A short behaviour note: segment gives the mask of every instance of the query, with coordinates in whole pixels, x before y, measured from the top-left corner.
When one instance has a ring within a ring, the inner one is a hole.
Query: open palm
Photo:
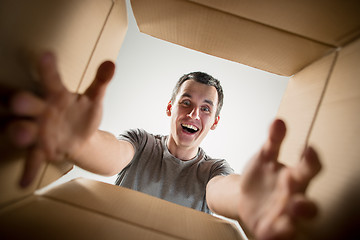
[[[271,127],[268,139],[260,151],[252,159],[242,175],[242,183],[241,188],[242,204],[239,210],[240,215],[251,232],[255,235],[257,239],[290,239],[295,235],[296,224],[299,219],[304,218],[313,218],[316,214],[316,205],[305,196],[305,191],[310,181],[320,170],[321,166],[316,152],[310,147],[306,148],[302,157],[296,166],[292,168],[284,165],[278,161],[278,157],[281,144],[285,136],[286,130],[284,122],[280,120],[275,120]]]
[[[101,120],[102,114],[102,103],[106,88],[114,73],[114,64],[111,62],[105,62],[100,66],[93,82],[85,92],[84,94],[77,94],[69,92],[65,87],[62,82],[56,66],[56,60],[53,54],[49,53],[45,53],[42,57],[39,66],[40,79],[44,89],[44,98],[40,98],[28,92],[21,92],[15,95],[12,100],[11,107],[14,114],[21,117],[26,117],[13,122],[10,126],[10,134],[13,141],[16,145],[29,148],[26,164],[22,180],[22,185],[26,185],[31,182],[42,162],[47,161],[60,161],[67,157],[75,156],[77,152],[93,133],[97,130]]]

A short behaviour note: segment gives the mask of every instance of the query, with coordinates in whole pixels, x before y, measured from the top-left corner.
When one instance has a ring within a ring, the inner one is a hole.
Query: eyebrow
[[[203,101],[209,104],[209,105],[214,106],[213,101],[205,99],[207,100]]]
[[[210,104],[208,105],[214,106],[213,101],[206,99],[205,98],[204,102]],[[182,97],[187,97],[192,98],[192,97],[189,93],[185,93],[180,96]]]

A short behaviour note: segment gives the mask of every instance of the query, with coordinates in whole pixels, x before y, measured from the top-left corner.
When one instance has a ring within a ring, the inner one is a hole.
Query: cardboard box
[[[346,235],[358,230],[360,215],[359,205],[360,199],[360,166],[358,162],[360,158],[359,140],[360,128],[360,83],[359,79],[360,45],[360,3],[356,1],[245,1],[227,0],[223,1],[209,0],[151,0],[147,1],[131,0],[133,10],[140,31],[158,38],[206,53],[281,75],[292,76],[279,108],[278,116],[287,122],[288,132],[279,157],[282,162],[293,165],[298,161],[305,146],[310,144],[316,148],[322,160],[323,170],[309,187],[309,196],[319,202],[320,212],[314,222],[304,224],[301,239],[347,239]]]
[[[44,192],[37,191],[70,170],[72,166],[66,163],[59,165],[47,164],[42,167],[33,184],[28,189],[20,189],[18,185],[24,163],[25,153],[9,147],[7,139],[1,139],[0,150],[1,154],[0,169],[0,239],[157,239],[218,239],[223,237],[227,239],[242,239],[238,230],[232,223],[192,209],[183,207],[148,195],[113,185],[84,179],[78,179],[56,187]],[[108,59],[115,61],[127,29],[127,15],[124,0],[91,0],[79,1],[61,0],[49,1],[45,0],[25,1],[4,0],[0,4],[0,30],[6,38],[0,38],[0,62],[3,66],[0,71],[0,86],[2,97],[6,98],[16,89],[27,89],[41,95],[41,91],[35,70],[37,57],[45,50],[52,50],[58,58],[59,68],[67,88],[75,92],[83,92],[90,83],[100,63]],[[6,114],[0,116],[6,119]]]
[[[311,144],[318,150],[323,162],[323,170],[309,187],[309,195],[320,204],[320,216],[313,222],[304,224],[301,239],[312,239],[347,238],[348,230],[354,230],[359,222],[359,179],[360,165],[356,164],[360,156],[359,146],[360,122],[360,88],[359,84],[360,40],[360,4],[356,1],[244,1],[228,0],[224,1],[208,0],[131,0],[132,6],[140,31],[158,38],[213,55],[281,75],[292,76],[277,115],[287,121],[288,131],[279,159],[290,165],[295,164],[304,146]],[[21,161],[2,161],[1,166],[0,226],[2,234],[9,236],[14,233],[22,238],[21,228],[35,238],[70,238],[107,238],[124,237],[128,239],[212,239],[239,239],[238,233],[231,224],[213,217],[129,190],[88,180],[77,180],[60,186],[42,194],[33,194],[34,190],[47,184],[48,177],[57,178],[59,174],[50,173],[58,168],[44,169],[32,188],[24,192],[16,189],[16,182],[21,171]],[[123,20],[125,8],[122,1],[84,1],[75,3],[71,1],[43,1],[38,5],[24,1],[19,5],[12,0],[1,1],[0,27],[12,34],[10,39],[25,39],[32,44],[14,52],[6,52],[12,45],[1,38],[0,46],[11,46],[1,49],[12,63],[4,66],[12,71],[1,70],[1,79],[7,79],[9,73],[26,74],[13,77],[20,82],[6,84],[14,88],[21,87],[36,90],[36,83],[27,77],[33,75],[32,66],[23,66],[44,47],[54,49],[59,56],[61,70],[69,81],[67,85],[70,89],[82,91],[88,83],[80,80],[87,76],[91,76],[96,66],[104,56],[108,57],[120,47],[121,41],[107,49],[107,41],[112,41],[115,25],[119,26],[117,38],[121,39],[126,28]],[[32,38],[19,37],[18,31],[11,31],[3,19],[11,18],[11,11],[25,8],[21,13],[32,12],[31,17],[41,8],[39,18],[13,18],[13,28],[23,28],[23,24],[31,30],[20,34],[27,34],[38,31]],[[68,37],[74,37],[80,31],[90,31],[82,34],[78,40],[69,42]],[[39,20],[51,15],[53,19],[43,26]],[[57,6],[56,11],[43,11],[50,3]],[[21,153],[9,152],[8,157],[20,159]],[[81,22],[85,22],[93,28],[78,29]],[[85,17],[80,21],[63,21],[72,17]],[[91,14],[98,14],[101,23],[95,21]],[[90,39],[84,46],[83,36]],[[3,57],[0,64],[7,64]]]

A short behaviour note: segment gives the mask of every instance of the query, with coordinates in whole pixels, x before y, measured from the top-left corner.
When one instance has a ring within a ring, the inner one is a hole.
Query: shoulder
[[[118,139],[121,140],[127,140],[132,142],[134,141],[138,141],[138,140],[150,135],[148,132],[143,129],[137,128],[135,129],[129,129],[125,131],[123,131],[120,135],[119,133]]]
[[[160,135],[155,135],[146,131],[146,130],[140,128],[136,128],[134,129],[130,129],[123,132],[118,136],[118,140],[123,140],[127,141],[131,143],[136,147],[147,144],[150,142],[155,142],[159,141],[166,136]]]
[[[200,153],[203,157],[202,156],[203,161],[214,164],[217,163],[226,162],[226,160],[221,158],[215,158],[211,156],[209,156],[201,147],[200,149]]]
[[[226,160],[221,158],[215,158],[211,157],[204,152],[204,156],[203,161],[210,165],[211,165],[210,171],[211,177],[211,178],[217,175],[228,175],[234,173],[234,171]]]

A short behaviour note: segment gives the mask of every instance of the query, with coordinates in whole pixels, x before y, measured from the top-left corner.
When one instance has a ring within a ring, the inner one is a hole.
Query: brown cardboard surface
[[[98,34],[98,38],[96,44],[93,48],[89,61],[84,71],[81,81],[77,87],[77,92],[83,92],[92,83],[98,67],[103,61],[108,60],[115,62],[126,33],[128,23],[125,1],[121,0],[114,0],[112,5],[104,22],[101,30]],[[41,181],[39,188],[43,187],[57,179],[62,175],[71,170],[72,168],[71,164],[63,163],[63,164],[54,166],[53,164],[48,164]]]
[[[360,80],[359,82],[360,70],[359,66],[360,58],[360,39],[341,50],[326,90],[320,109],[310,136],[309,143],[315,146],[323,160],[323,170],[320,175],[310,187],[310,196],[317,200],[321,208],[320,216],[315,223],[307,227],[314,233],[324,234],[329,237],[338,231],[344,231],[340,234],[346,235],[351,227],[353,231],[358,231],[360,215],[359,205],[360,199],[360,166],[359,162],[360,156],[360,142],[359,138],[360,132]],[[345,237],[342,239],[349,239]]]
[[[33,201],[27,202],[14,211],[9,211],[2,214],[0,221],[1,225],[0,230],[0,235],[1,239],[135,239],[180,239],[175,237],[162,234],[154,230],[141,228],[135,225],[120,221],[107,216],[100,213],[88,211],[85,209],[76,207],[41,197],[35,197]]]
[[[29,232],[30,236],[38,238],[47,238],[51,236],[67,236],[67,238],[114,239],[118,238],[133,239],[227,239],[241,239],[239,232],[231,223],[192,209],[184,207],[135,191],[112,185],[85,179],[77,179],[54,188],[40,195],[25,200],[0,212],[1,234],[10,234],[14,229],[16,233]]]
[[[189,233],[191,233],[193,239],[217,239],[212,235],[221,233],[224,239],[239,239],[237,234],[239,234],[232,224],[199,211],[188,208],[138,192],[121,187],[85,179],[79,179],[50,190],[42,195],[50,198],[59,200],[70,204],[104,213],[120,220],[126,221],[137,224],[145,228],[160,230],[170,235],[174,235],[185,239],[189,238]]]
[[[38,189],[42,188],[46,186],[50,183],[56,180],[60,177],[64,175],[73,169],[73,165],[69,162],[63,162],[59,163],[46,163],[46,165],[37,188]]]
[[[175,0],[152,0],[146,1],[132,0],[131,2],[135,17],[140,31],[155,37],[212,55],[234,61],[277,74],[290,76],[326,54],[333,49],[332,46],[318,42],[302,36],[232,14],[192,2],[184,0],[179,1]]]
[[[214,1],[156,0],[143,1],[133,0],[132,4],[140,30],[156,37],[217,56],[236,61],[271,72],[286,75],[297,73],[290,82],[279,111],[279,116],[285,118],[289,129],[280,157],[283,161],[293,164],[298,158],[304,145],[309,143],[317,149],[323,162],[323,170],[309,188],[309,195],[319,203],[321,215],[313,222],[304,226],[303,239],[323,238],[346,233],[346,225],[356,224],[360,216],[358,208],[359,196],[359,166],[360,100],[359,70],[360,54],[360,39],[346,46],[337,53],[327,54],[335,49],[331,45],[341,45],[359,34],[359,19],[356,3],[331,1],[324,8],[324,12],[314,17],[315,12],[321,11],[320,3],[296,1],[295,6],[279,0],[284,5],[283,10],[287,10],[280,14],[273,4],[262,2],[261,9],[256,1],[246,3],[246,8],[237,9],[231,6],[235,1]],[[23,192],[19,191],[16,186],[22,166],[18,151],[8,155],[13,161],[2,161],[0,167],[1,185],[0,206],[0,238],[14,230],[18,235],[39,238],[90,238],[165,239],[236,239],[240,236],[233,226],[211,216],[133,191],[88,180],[77,180],[50,190],[41,195],[30,195],[37,185],[44,186],[47,182],[41,182],[39,177],[31,188]],[[114,2],[89,0],[82,2],[37,0],[37,4],[25,0],[19,6],[17,1],[6,0],[0,3],[0,29],[11,37],[0,39],[1,63],[4,67],[0,71],[0,81],[12,87],[20,87],[36,90],[38,84],[31,80],[33,66],[26,65],[28,59],[33,59],[43,47],[54,49],[59,55],[60,69],[68,80],[67,85],[70,89],[76,90],[82,75],[86,77],[80,90],[87,86],[97,64],[104,59],[103,53],[112,54],[106,36],[110,36],[116,24],[107,24],[113,18],[123,24],[125,20],[120,12],[114,12]],[[73,39],[76,32],[88,38],[86,43],[80,39]],[[93,24],[85,19],[95,17],[103,20]],[[299,16],[308,14],[310,19],[299,23]],[[335,12],[334,19],[327,20],[330,9]],[[11,11],[20,11],[21,18],[13,17]],[[54,177],[50,170],[39,176]],[[97,29],[88,33],[90,24]],[[7,81],[9,76],[20,81]],[[65,62],[73,56],[75,62]],[[23,47],[14,50],[17,43]],[[325,21],[315,18],[325,16]],[[65,16],[66,22],[58,21]],[[85,22],[87,27],[79,29]],[[67,22],[76,24],[68,27]],[[45,18],[51,19],[43,24]],[[327,23],[334,26],[322,26]]]
[[[5,37],[0,38],[0,62],[2,66],[0,70],[0,89],[2,99],[16,89],[28,89],[37,93],[41,92],[36,72],[36,59],[40,53],[46,50],[52,50],[57,55],[60,74],[65,85],[70,91],[77,91],[81,81],[86,73],[93,74],[99,65],[105,58],[114,60],[122,43],[127,26],[127,19],[125,2],[121,0],[114,1],[108,0],[104,1],[92,0],[80,1],[58,0],[52,1],[42,0],[28,1],[24,0],[18,1],[5,0],[0,2],[0,30]],[[30,194],[35,189],[46,185],[70,170],[72,166],[68,164],[57,165],[47,164],[42,167],[31,187],[21,190],[18,185],[24,164],[24,152],[9,147],[8,140],[1,136],[1,155],[0,170],[1,186],[0,205],[5,205]],[[82,86],[88,86],[92,78],[82,82]],[[6,113],[0,112],[1,120],[6,119]]]
[[[100,63],[106,60],[110,60],[115,62],[119,51],[126,34],[128,23],[125,1],[121,0],[114,0],[114,4],[111,9],[105,23],[100,35],[97,41],[96,46],[93,52],[87,68],[81,83],[79,87],[78,92],[83,92],[89,86],[93,79],[95,75],[97,69]]]
[[[302,70],[290,79],[286,90],[284,94],[278,110],[277,117],[283,119],[287,126],[287,133],[280,152],[279,159],[291,165],[295,165],[300,158],[308,139],[309,133],[311,128],[324,92],[327,83],[336,57],[336,53],[332,53]]]
[[[23,157],[23,152],[14,152],[11,154],[3,154],[7,150],[2,150],[3,142],[1,142],[0,147],[1,152],[0,173],[0,208],[4,206],[12,203],[16,200],[23,198],[33,193],[39,184],[40,180],[42,176],[41,172],[43,172],[46,166],[42,166],[39,171],[40,172],[29,187],[25,189],[21,189],[19,185],[20,178],[23,171],[24,164]],[[6,159],[6,161],[3,160]]]
[[[255,0],[251,1],[239,0],[224,0],[220,1],[214,0],[189,0],[197,3],[229,13],[273,27],[278,28],[317,41],[336,46],[341,46],[360,35],[360,2],[356,0],[345,1],[339,0],[320,0],[316,1],[306,0],[295,0],[289,1],[285,0],[267,1]]]
[[[36,59],[40,53],[46,50],[51,50],[55,52],[59,61],[59,69],[65,84],[69,89],[75,91],[77,87],[94,48],[113,3],[111,0],[102,1],[92,0],[80,1],[58,0],[52,1],[42,0],[28,1],[24,0],[20,1],[5,0],[0,2],[0,30],[5,37],[1,38],[0,43],[1,55],[0,62],[3,67],[0,72],[0,79],[1,83],[17,88],[25,88],[37,91],[36,76]]]

